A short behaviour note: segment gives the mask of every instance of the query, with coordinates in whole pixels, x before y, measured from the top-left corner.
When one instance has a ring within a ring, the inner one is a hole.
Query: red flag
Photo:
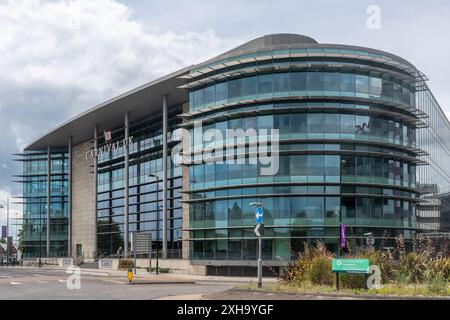
[[[112,137],[111,131],[104,131],[104,135],[105,141],[110,141]]]

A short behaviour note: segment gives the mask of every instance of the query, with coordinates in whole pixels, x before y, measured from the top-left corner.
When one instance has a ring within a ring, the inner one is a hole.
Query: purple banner
[[[7,238],[7,226],[2,226],[2,238]]]
[[[341,232],[340,243],[341,248],[345,248],[346,246],[345,229],[345,224],[341,224],[340,231]]]

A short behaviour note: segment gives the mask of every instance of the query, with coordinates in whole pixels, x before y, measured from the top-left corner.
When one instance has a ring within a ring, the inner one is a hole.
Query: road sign
[[[263,237],[264,235],[264,224],[257,224],[254,230],[255,235],[258,237]]]
[[[134,232],[132,233],[131,234],[131,252],[138,253],[149,253],[151,244],[151,237],[150,233],[146,232]]]
[[[262,207],[257,207],[255,213],[255,219],[257,224],[259,224],[263,223],[263,211]]]
[[[369,260],[367,259],[332,259],[332,272],[341,273],[369,273]]]

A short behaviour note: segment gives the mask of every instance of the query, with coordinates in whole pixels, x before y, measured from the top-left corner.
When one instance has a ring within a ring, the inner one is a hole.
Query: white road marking
[[[12,286],[13,285],[21,285],[21,283],[15,282],[10,282]]]
[[[65,283],[67,281],[59,279],[58,281],[62,283]]]
[[[37,283],[42,284],[46,284],[49,282],[38,280],[36,280]]]
[[[10,276],[0,275],[0,278],[12,278],[12,276]]]

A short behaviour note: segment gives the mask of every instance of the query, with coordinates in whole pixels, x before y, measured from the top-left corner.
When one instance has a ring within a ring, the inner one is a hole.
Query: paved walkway
[[[161,273],[157,275],[153,273],[151,274],[142,269],[137,269],[137,273],[132,280],[135,283],[205,283],[209,282],[231,284],[239,284],[254,283],[257,281],[256,277],[236,277],[214,276],[193,275],[177,273]],[[110,279],[119,282],[127,282],[127,270],[111,270],[85,269],[81,268],[81,275],[96,276],[106,279]],[[66,273],[67,269],[54,266],[46,266],[41,268],[35,267],[26,267],[16,266],[14,267],[0,267],[0,270],[19,270],[37,272],[41,272]],[[272,283],[276,282],[277,278],[272,277],[263,278],[263,282],[268,283]]]

